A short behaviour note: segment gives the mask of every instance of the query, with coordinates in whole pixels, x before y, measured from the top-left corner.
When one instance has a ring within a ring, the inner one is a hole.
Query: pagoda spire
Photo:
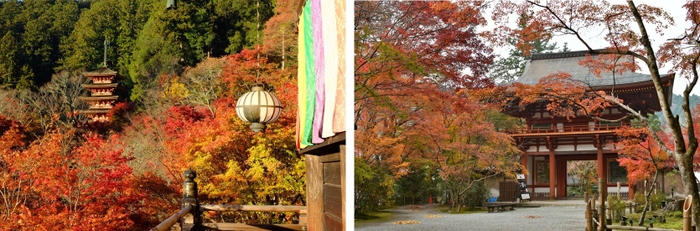
[[[109,39],[108,41],[107,36],[105,36],[104,45],[104,52],[103,63],[103,67],[107,67],[107,51],[108,47],[110,44]]]

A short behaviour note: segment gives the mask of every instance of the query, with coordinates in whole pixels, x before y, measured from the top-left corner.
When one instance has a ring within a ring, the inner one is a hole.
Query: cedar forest
[[[195,169],[202,202],[216,204],[305,205],[305,163],[295,150],[296,84],[296,14],[293,0],[260,0],[260,9],[247,1],[231,0],[209,1],[201,0],[179,1],[177,10],[166,10],[164,0],[0,0],[0,222],[0,230],[139,230],[153,226],[179,210],[184,169]],[[700,2],[692,2],[685,6],[691,26],[685,33],[655,49],[649,41],[645,26],[653,26],[657,34],[673,22],[665,11],[649,6],[610,5],[606,2],[570,1],[547,1],[546,6],[536,1],[497,1],[490,7],[479,1],[425,2],[371,2],[355,2],[355,193],[355,212],[364,212],[399,203],[423,203],[431,195],[446,195],[455,203],[456,209],[477,204],[478,195],[484,195],[483,181],[520,172],[519,150],[507,133],[522,128],[522,121],[502,114],[503,105],[516,99],[523,105],[547,96],[554,114],[565,117],[581,113],[594,117],[597,110],[612,105],[625,105],[612,94],[586,92],[583,86],[569,84],[565,72],[545,79],[548,86],[505,86],[494,83],[516,77],[530,53],[568,50],[548,41],[559,34],[581,35],[589,27],[605,27],[606,36],[595,37],[609,43],[607,48],[587,47],[609,59],[630,55],[649,68],[653,78],[659,78],[659,65],[666,65],[694,86],[698,78],[697,70],[700,15]],[[679,110],[671,111],[671,105],[662,105],[661,124],[641,114],[629,113],[648,131],[623,133],[630,148],[621,150],[621,164],[640,166],[629,171],[630,179],[649,179],[659,167],[671,165],[679,167],[687,193],[699,195],[692,173],[699,132],[693,128],[699,114],[692,112],[690,89],[673,102]],[[88,106],[77,97],[88,94],[80,86],[88,81],[81,73],[101,67],[106,46],[106,65],[120,74],[118,93],[120,100],[110,112],[111,123],[89,125],[82,114],[72,113]],[[258,68],[265,86],[275,92],[285,107],[279,121],[269,125],[265,134],[253,134],[235,114],[235,100],[255,83]],[[206,219],[257,223],[292,222],[290,216],[273,216],[255,213],[208,212]],[[498,27],[489,31],[480,30],[487,24],[483,11],[490,10]],[[509,47],[511,57],[497,58],[493,51],[494,46]],[[620,63],[621,69],[632,70],[640,64]],[[514,15],[520,22],[514,27],[505,21]],[[587,36],[578,36],[576,42],[588,44]],[[565,102],[572,107],[557,107],[555,102]],[[694,208],[696,220],[700,220],[700,210]]]

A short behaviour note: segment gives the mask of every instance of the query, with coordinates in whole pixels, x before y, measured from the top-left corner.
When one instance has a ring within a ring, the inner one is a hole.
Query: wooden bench
[[[514,210],[514,205],[517,203],[499,202],[496,202],[492,203],[487,203],[486,206],[487,210],[488,208],[488,213],[495,212],[501,212],[506,211],[506,208],[508,208],[508,210]]]

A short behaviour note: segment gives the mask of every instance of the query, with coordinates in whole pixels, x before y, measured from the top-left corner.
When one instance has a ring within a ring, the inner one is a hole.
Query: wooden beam
[[[305,148],[299,151],[300,154],[307,155],[323,155],[329,153],[339,153],[339,146],[345,144],[346,137],[346,133],[342,132],[337,134],[334,136],[326,138],[323,143],[313,145]]]

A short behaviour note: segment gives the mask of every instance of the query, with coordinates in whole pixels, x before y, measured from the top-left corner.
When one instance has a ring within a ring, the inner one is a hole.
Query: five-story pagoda
[[[85,97],[80,97],[80,99],[86,102],[90,105],[88,110],[84,110],[80,112],[86,115],[90,120],[90,122],[107,122],[111,120],[108,115],[109,110],[113,107],[114,102],[119,98],[113,94],[117,86],[117,83],[113,83],[117,78],[117,72],[110,69],[104,66],[92,72],[85,72],[84,75],[92,80],[92,84],[84,84],[81,86],[89,91],[91,96]]]

